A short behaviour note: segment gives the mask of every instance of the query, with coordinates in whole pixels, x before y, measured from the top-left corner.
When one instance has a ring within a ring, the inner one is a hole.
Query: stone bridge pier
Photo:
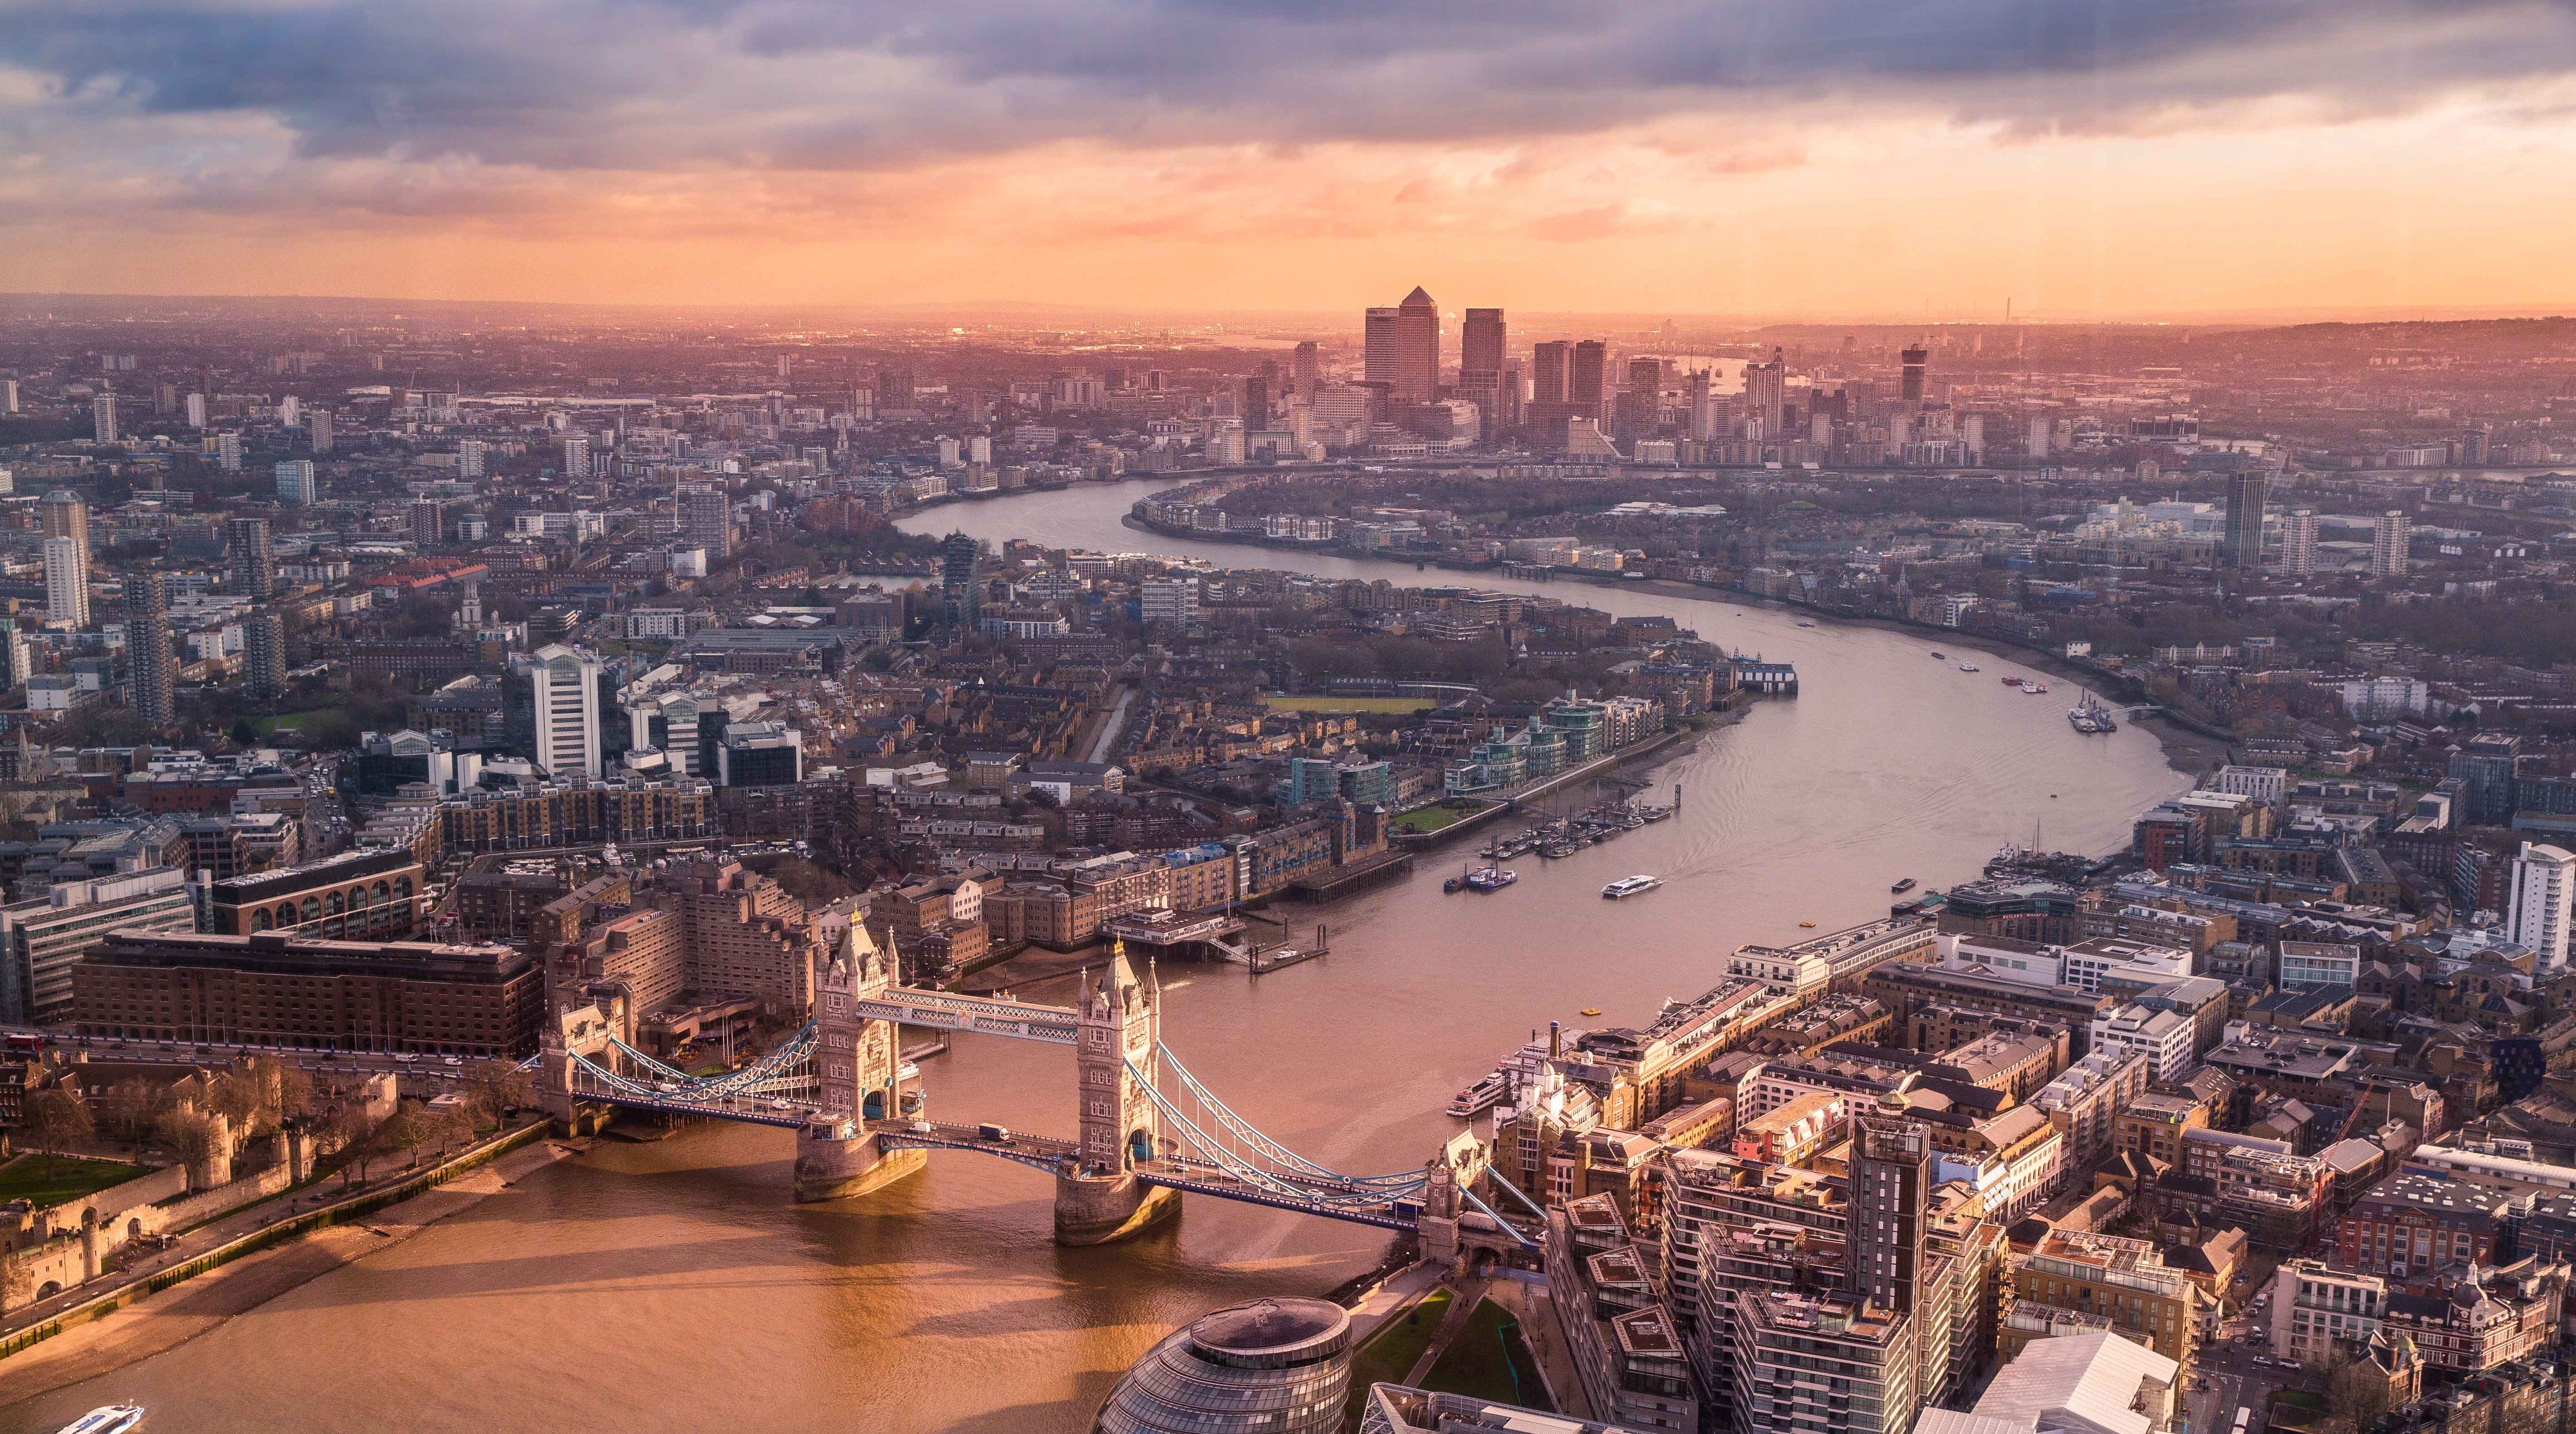
[[[901,1115],[900,1054],[894,1023],[862,1017],[858,1003],[881,996],[893,983],[893,962],[879,951],[860,923],[852,922],[818,983],[814,1066],[822,1114],[798,1130],[793,1196],[801,1203],[864,1196],[927,1167],[927,1151],[889,1148],[865,1123],[871,1118],[894,1119]]]
[[[1086,975],[1078,1011],[1076,1053],[1080,1172],[1057,1177],[1054,1219],[1056,1241],[1067,1246],[1097,1245],[1127,1238],[1179,1213],[1180,1197],[1175,1190],[1146,1184],[1134,1174],[1135,1165],[1160,1158],[1165,1152],[1159,1112],[1147,1085],[1159,1075],[1160,992],[1149,961],[1147,978],[1139,982],[1121,943],[1113,947],[1112,960],[1095,990]]]

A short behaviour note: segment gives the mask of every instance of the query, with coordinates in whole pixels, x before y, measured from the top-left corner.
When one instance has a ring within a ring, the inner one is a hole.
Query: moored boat
[[[1500,1072],[1489,1074],[1453,1098],[1445,1112],[1455,1118],[1471,1118],[1499,1103],[1508,1092],[1507,1082]]]
[[[1492,892],[1517,881],[1517,873],[1511,870],[1488,866],[1468,873],[1464,881],[1469,888],[1481,892]]]
[[[102,1407],[91,1411],[60,1430],[58,1434],[122,1434],[135,1428],[145,1417],[143,1406],[119,1404]]]

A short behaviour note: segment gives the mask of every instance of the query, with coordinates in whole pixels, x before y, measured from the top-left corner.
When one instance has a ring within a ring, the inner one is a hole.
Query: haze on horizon
[[[2564,237],[2576,215],[2576,0],[1882,0],[1305,4],[974,0],[927,8],[817,1],[110,0],[82,7],[12,7],[0,59],[0,289],[22,292],[359,296],[639,304],[892,306],[1015,302],[1130,313],[1349,311],[1427,282],[1444,307],[1861,320],[2037,319],[2563,311],[2576,296]]]

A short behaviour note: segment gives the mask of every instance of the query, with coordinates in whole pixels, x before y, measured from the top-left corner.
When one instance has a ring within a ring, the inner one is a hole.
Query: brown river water
[[[1050,1244],[1051,1182],[1036,1171],[969,1155],[934,1155],[926,1173],[864,1202],[800,1207],[789,1200],[790,1135],[765,1128],[708,1126],[656,1144],[602,1144],[386,1251],[327,1274],[192,1341],[100,1379],[0,1410],[0,1434],[50,1429],[111,1400],[148,1405],[147,1434],[211,1431],[494,1430],[1079,1431],[1115,1377],[1156,1338],[1202,1310],[1261,1295],[1322,1293],[1377,1261],[1387,1246],[1378,1230],[1191,1197],[1181,1219],[1130,1245],[1067,1252]],[[1661,1002],[1713,986],[1724,954],[1742,941],[1783,941],[1883,914],[1896,878],[1945,887],[2042,820],[2049,847],[2099,852],[2124,844],[2133,815],[2185,785],[2148,731],[2081,737],[2065,721],[2072,684],[2032,698],[1999,685],[2022,664],[1906,632],[1797,624],[1794,613],[1563,582],[1546,591],[1620,614],[1664,612],[1710,639],[1798,664],[1803,689],[1650,772],[1661,789],[1686,785],[1684,814],[1563,860],[1519,859],[1520,882],[1491,896],[1441,894],[1446,862],[1321,913],[1333,930],[1329,957],[1255,979],[1234,967],[1166,967],[1166,1041],[1206,1083],[1276,1138],[1334,1168],[1366,1173],[1413,1167],[1456,1126],[1440,1107],[1553,1017],[1575,1026],[1646,1022]],[[913,521],[918,528],[1113,550],[1194,553],[1220,562],[1438,583],[1439,571],[1162,539],[1121,526],[1132,483],[941,508]],[[1069,1052],[968,1036],[924,1066],[933,1113],[1067,1135],[1074,1129]],[[1638,871],[1663,876],[1664,888],[1615,905],[1597,896],[1605,881]],[[1062,986],[1028,985],[1024,998],[1068,1002]]]

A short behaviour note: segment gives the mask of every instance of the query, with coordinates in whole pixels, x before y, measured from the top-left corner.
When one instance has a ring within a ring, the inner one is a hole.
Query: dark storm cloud
[[[1611,124],[1801,100],[1907,104],[2034,129],[2120,129],[2148,115],[2295,93],[2353,111],[2407,107],[2463,85],[2557,74],[2576,64],[2576,0],[2245,0],[1710,0],[1706,3],[1167,0],[1125,3],[976,0],[903,4],[765,0],[476,0],[20,5],[1,0],[0,60],[51,80],[49,152],[86,116],[276,116],[303,157],[455,157],[549,169],[747,167],[873,168],[1075,137],[1144,146],[1209,141],[1446,140],[1591,131]],[[0,142],[37,122],[0,106]]]

